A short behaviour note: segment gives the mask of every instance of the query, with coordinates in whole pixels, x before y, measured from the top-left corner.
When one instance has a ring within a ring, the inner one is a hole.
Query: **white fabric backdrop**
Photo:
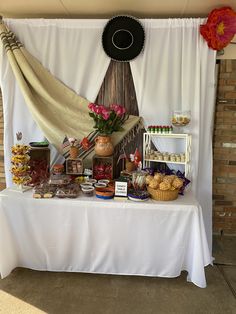
[[[130,63],[136,91],[140,116],[143,116],[146,124],[169,124],[171,109],[191,109],[192,113],[191,131],[193,135],[192,167],[193,188],[202,206],[209,246],[211,249],[211,239],[212,235],[211,222],[212,205],[211,201],[212,193],[211,189],[212,173],[211,128],[214,104],[214,78],[215,52],[209,49],[199,34],[199,25],[205,21],[201,19],[176,19],[154,20],[140,20],[144,24],[146,35],[146,40],[143,53]],[[101,40],[102,29],[108,20],[58,20],[32,19],[4,19],[4,21],[24,45],[29,52],[33,55],[58,78],[75,91],[90,100],[94,101],[101,85],[110,61],[102,49]],[[3,95],[5,132],[4,138],[5,146],[5,163],[7,186],[11,185],[9,169],[10,165],[10,148],[14,141],[15,131],[23,130],[25,142],[38,140],[42,140],[43,135],[33,120],[29,112],[7,61],[5,53],[1,50],[2,60],[0,78]]]
[[[192,159],[191,163],[192,179],[192,187],[203,209],[204,220],[206,227],[209,246],[211,249],[212,227],[212,125],[214,108],[215,82],[215,51],[209,49],[206,43],[202,38],[199,32],[199,25],[204,23],[204,19],[167,19],[163,20],[143,20],[146,34],[145,48],[143,54],[130,63],[139,107],[139,113],[144,119],[146,125],[171,125],[171,112],[174,110],[191,110],[192,121],[188,128],[192,136]],[[162,151],[166,150],[165,141],[157,140]]]
[[[106,21],[104,20],[61,20],[29,19],[4,19],[4,23],[12,30],[30,53],[34,56],[54,75],[77,93],[91,101],[95,101],[110,62],[102,47],[101,41],[102,31]],[[6,179],[7,186],[12,186],[10,168],[11,145],[16,141],[15,134],[19,130],[23,132],[23,138],[25,143],[33,141],[42,141],[45,137],[34,121],[19,89],[12,71],[10,67],[5,53],[1,47],[2,64],[0,70],[0,83],[3,95],[4,113],[4,151]],[[54,160],[61,157],[54,148],[51,158]]]

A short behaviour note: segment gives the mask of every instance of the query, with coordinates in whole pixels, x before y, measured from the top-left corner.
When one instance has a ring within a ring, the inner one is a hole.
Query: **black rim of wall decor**
[[[103,31],[102,38],[102,42],[103,48],[106,54],[112,59],[116,61],[125,62],[131,61],[139,55],[143,49],[145,40],[145,34],[144,29],[142,25],[139,20],[132,16],[126,15],[117,15],[110,19],[105,26]]]

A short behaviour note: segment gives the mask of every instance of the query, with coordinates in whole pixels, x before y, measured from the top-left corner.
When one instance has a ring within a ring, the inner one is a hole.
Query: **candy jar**
[[[146,188],[146,180],[147,172],[145,171],[136,171],[134,172],[133,172],[132,176],[132,180],[133,188],[136,190],[145,190]]]
[[[172,118],[171,120],[172,124],[176,129],[176,133],[180,133],[182,132],[184,127],[185,127],[190,123],[191,117],[191,111],[189,110],[182,111],[178,110],[174,110],[172,114]]]

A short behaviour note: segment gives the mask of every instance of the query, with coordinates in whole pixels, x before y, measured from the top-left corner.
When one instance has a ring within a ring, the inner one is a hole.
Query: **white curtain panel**
[[[138,102],[139,113],[144,119],[146,126],[151,125],[171,125],[171,112],[174,110],[191,110],[191,123],[188,128],[192,136],[192,151],[191,172],[192,188],[203,209],[204,220],[207,232],[209,246],[211,250],[212,228],[212,127],[214,107],[215,85],[215,60],[216,56],[215,51],[209,49],[206,43],[202,38],[199,32],[199,25],[205,23],[205,19],[175,19],[153,20],[142,20],[146,34],[146,39],[143,53],[136,59],[130,63]],[[156,143],[165,152],[166,144],[164,140]]]
[[[4,23],[12,30],[28,51],[41,62],[44,67],[48,69],[51,73],[78,94],[93,102],[96,98],[106,73],[110,60],[106,55],[102,47],[101,38],[103,29],[107,20],[94,20],[30,19],[3,19]],[[45,137],[34,121],[21,93],[9,64],[5,53],[1,46],[1,51],[0,84],[2,89],[4,109],[4,154],[6,178],[7,186],[12,186],[10,170],[11,147],[16,140],[15,134],[18,130],[23,132],[23,139],[25,143],[33,141],[42,141]],[[52,162],[61,161],[63,157],[59,155],[53,147],[51,156]]]

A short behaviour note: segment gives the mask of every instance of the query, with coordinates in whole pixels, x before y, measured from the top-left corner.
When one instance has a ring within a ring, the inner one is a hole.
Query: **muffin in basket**
[[[174,175],[167,176],[160,174],[156,173],[153,179],[147,181],[147,189],[150,195],[154,200],[163,201],[169,201],[174,200],[178,198],[179,189],[183,186],[183,180]]]

